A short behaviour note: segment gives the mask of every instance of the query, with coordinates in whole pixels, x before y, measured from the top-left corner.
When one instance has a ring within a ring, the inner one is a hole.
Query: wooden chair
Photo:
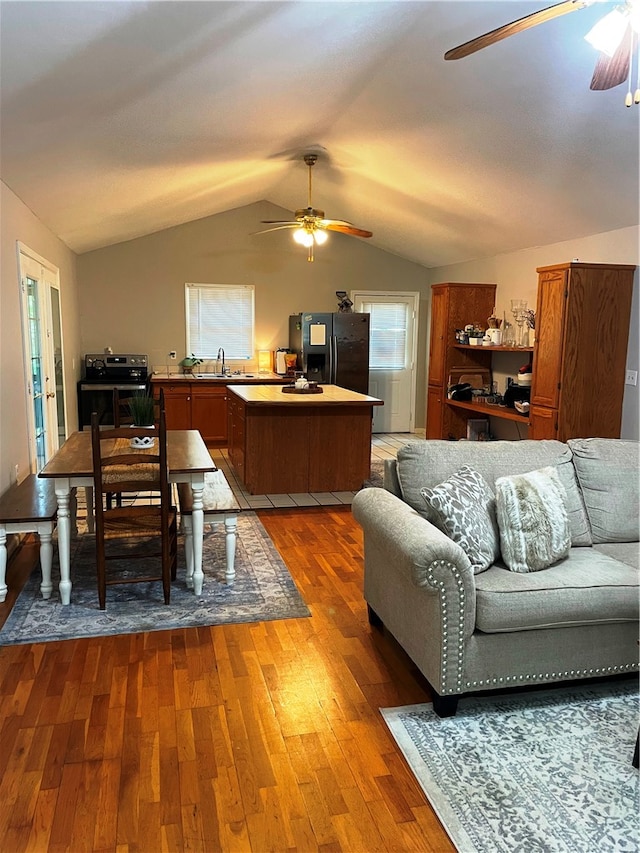
[[[96,413],[92,417],[92,450],[95,499],[96,552],[99,606],[102,611],[106,606],[106,586],[115,584],[162,581],[165,604],[169,604],[171,579],[175,579],[177,567],[177,510],[171,503],[171,494],[167,469],[165,415],[161,409],[158,425],[151,428],[121,427],[117,429],[100,430]],[[129,506],[104,507],[104,497],[108,492],[117,497],[125,493],[141,491],[159,494],[159,503],[136,503]],[[152,449],[137,450],[130,447],[130,440],[135,437],[145,438],[152,437],[156,440]],[[144,570],[139,573],[132,572],[130,563],[138,560],[155,563],[156,571]],[[126,562],[126,575],[121,571],[107,574],[107,564]],[[159,551],[149,548],[154,538],[159,545]],[[105,544],[113,539],[113,543],[113,550]]]

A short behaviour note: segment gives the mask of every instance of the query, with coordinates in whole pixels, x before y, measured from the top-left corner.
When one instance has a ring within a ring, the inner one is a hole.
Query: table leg
[[[94,491],[93,487],[85,487],[85,498],[87,517],[87,530],[90,534],[95,532],[95,524],[94,501]]]
[[[192,481],[191,485],[193,498],[191,519],[192,523],[193,549],[193,559],[194,563],[193,572],[193,586],[195,595],[198,596],[202,594],[202,590],[204,578],[202,566],[203,541],[204,521],[203,505],[204,477],[200,473],[198,481]]]
[[[233,515],[226,515],[224,520],[225,530],[226,564],[226,569],[225,580],[228,585],[232,585],[235,578],[235,560],[236,544],[237,516]]]
[[[52,562],[53,550],[52,541],[53,523],[41,524],[37,530],[40,541],[40,560],[42,579],[40,588],[43,599],[48,600],[51,596],[53,588],[52,579]]]
[[[59,591],[62,605],[70,604],[72,584],[70,578],[70,554],[71,524],[69,507],[70,495],[70,481],[66,479],[55,480],[55,487],[58,509],[58,544],[60,571]]]
[[[6,545],[7,536],[6,529],[3,525],[0,529],[0,603],[5,601],[8,589],[6,583],[7,550]]]
[[[193,542],[193,535],[191,519],[189,515],[182,516],[182,522],[184,534],[184,542],[186,569],[186,586],[191,589],[194,585],[193,577],[194,567]]]

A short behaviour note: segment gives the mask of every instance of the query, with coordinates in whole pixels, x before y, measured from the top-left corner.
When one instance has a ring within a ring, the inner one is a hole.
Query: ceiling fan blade
[[[325,220],[320,221],[319,225],[324,229],[361,237],[368,238],[372,236],[372,232],[358,228],[350,223],[342,220]]]
[[[284,223],[286,224],[277,225],[271,228],[260,231],[254,232],[250,232],[254,235],[268,233],[273,231],[285,229],[290,228],[299,227],[299,223],[297,222]]]
[[[287,220],[261,220],[262,224],[285,225],[294,225],[299,224],[297,221]]]
[[[628,79],[629,73],[631,45],[630,40],[636,36],[631,27],[627,25],[627,30],[613,57],[601,52],[598,57],[589,89],[596,91],[601,91],[613,88],[623,83]]]
[[[545,8],[504,25],[471,40],[446,52],[444,56],[444,60],[456,60],[467,56],[510,36],[573,11],[577,11],[590,5],[596,0],[564,0],[564,1]]]

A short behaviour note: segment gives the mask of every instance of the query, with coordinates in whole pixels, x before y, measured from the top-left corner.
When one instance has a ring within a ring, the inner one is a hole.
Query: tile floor
[[[242,509],[254,509],[314,506],[323,505],[350,505],[355,492],[336,492],[305,494],[286,494],[252,495],[245,490],[244,484],[237,479],[235,472],[229,461],[226,448],[209,450],[217,467],[222,470]],[[399,434],[376,434],[372,436],[371,457],[372,461],[395,457],[398,448],[408,441],[421,439],[419,435],[408,433]]]

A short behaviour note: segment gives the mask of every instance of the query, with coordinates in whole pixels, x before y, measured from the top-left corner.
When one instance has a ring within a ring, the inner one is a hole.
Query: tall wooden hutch
[[[539,268],[536,320],[536,342],[531,400],[529,437],[537,439],[554,438],[564,441],[574,437],[595,437],[614,438],[620,436],[628,335],[635,266],[573,262]]]

